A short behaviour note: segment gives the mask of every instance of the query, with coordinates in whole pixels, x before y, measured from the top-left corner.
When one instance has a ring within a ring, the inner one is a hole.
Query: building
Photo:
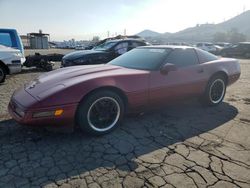
[[[27,35],[20,35],[21,40],[23,45],[25,49],[29,49],[30,47],[30,41]]]
[[[30,48],[33,49],[48,49],[49,47],[49,39],[50,35],[48,34],[42,33],[42,30],[39,30],[39,33],[28,33],[27,36],[28,40],[29,38],[30,44]]]

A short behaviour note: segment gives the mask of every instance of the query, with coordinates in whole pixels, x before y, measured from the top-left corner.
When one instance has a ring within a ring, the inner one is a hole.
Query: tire
[[[44,69],[46,71],[52,71],[53,70],[53,66],[51,64],[47,64]]]
[[[46,59],[42,58],[42,60],[41,58],[39,62],[36,66],[37,68],[41,68],[46,71],[46,67],[48,63],[48,61]]]
[[[119,95],[114,92],[107,90],[101,90],[96,92],[95,92],[82,101],[79,105],[76,114],[76,123],[83,131],[93,135],[102,135],[110,132],[118,126],[122,120],[124,115],[125,107],[124,103],[122,99]]]
[[[6,75],[6,71],[4,67],[0,65],[0,83],[3,83],[5,81]]]
[[[217,75],[213,77],[209,80],[209,81],[206,88],[205,93],[202,99],[203,104],[210,106],[214,106],[218,105],[223,101],[226,91],[226,85],[227,85],[225,77],[221,75]]]

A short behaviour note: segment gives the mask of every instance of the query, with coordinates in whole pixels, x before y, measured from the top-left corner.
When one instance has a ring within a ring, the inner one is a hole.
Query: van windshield
[[[6,46],[16,48],[18,48],[17,41],[15,40],[15,36],[13,32],[9,31],[0,31],[0,44]]]

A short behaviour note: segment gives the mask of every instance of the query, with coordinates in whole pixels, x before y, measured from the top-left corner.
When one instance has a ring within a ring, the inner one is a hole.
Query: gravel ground
[[[241,60],[242,75],[239,81],[228,89],[224,103],[217,107],[205,108],[195,101],[189,101],[182,104],[169,106],[160,111],[137,117],[128,117],[120,127],[110,134],[100,137],[90,137],[80,132],[66,134],[51,132],[44,130],[36,130],[18,125],[9,116],[6,109],[12,92],[17,88],[42,73],[35,69],[31,70],[25,70],[20,74],[9,76],[4,84],[0,85],[0,187],[131,187],[216,187],[220,188],[239,187],[250,187],[250,60]]]

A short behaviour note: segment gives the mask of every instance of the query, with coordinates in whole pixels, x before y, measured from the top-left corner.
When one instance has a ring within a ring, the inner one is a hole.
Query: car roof
[[[132,41],[141,42],[145,43],[145,41],[138,39],[131,39],[125,38],[127,39],[121,39],[109,40],[105,42],[115,42],[126,41],[124,42],[128,41]]]
[[[152,46],[148,46],[136,47],[139,48],[145,48],[156,49],[160,49],[158,48],[163,49],[169,48],[168,49],[170,48],[171,49],[188,49],[186,48],[191,49],[196,49],[196,48],[189,46],[184,46],[170,45],[150,45]]]
[[[238,44],[246,44],[250,45],[250,42],[241,42]]]
[[[0,28],[0,31],[15,31],[16,33],[16,29],[3,28]]]

